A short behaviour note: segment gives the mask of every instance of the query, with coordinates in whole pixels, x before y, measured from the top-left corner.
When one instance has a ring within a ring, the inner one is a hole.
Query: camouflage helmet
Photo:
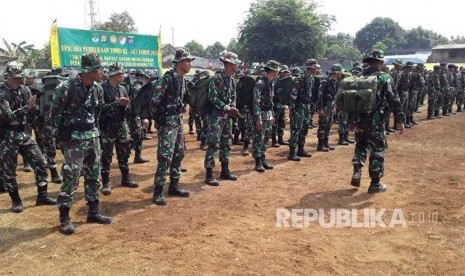
[[[361,73],[363,71],[363,67],[359,65],[360,66],[356,66],[350,71],[353,73]]]
[[[124,74],[125,72],[124,68],[123,68],[117,63],[112,63],[108,68],[108,73],[109,77],[116,76],[114,75],[120,74]]]
[[[415,64],[411,61],[407,61],[405,64],[405,66],[413,67],[414,65]]]
[[[318,63],[316,59],[309,59],[305,62],[307,63],[305,64],[307,69],[310,68],[315,68],[316,70]]]
[[[34,78],[38,77],[38,72],[32,69],[25,69],[23,72],[23,77],[30,78]]]
[[[296,77],[301,75],[302,73],[303,75],[303,72],[301,68],[299,67],[295,67],[291,69],[291,73],[293,77],[294,76]]]
[[[210,77],[210,73],[206,70],[204,70],[199,73],[199,77],[202,79],[206,79]]]
[[[417,62],[416,67],[419,68],[423,69],[425,67],[423,63],[418,63]]]
[[[403,65],[403,64],[402,60],[398,59],[397,59],[391,64],[394,65]]]
[[[95,52],[88,52],[90,53],[86,53],[81,56],[81,72],[84,73],[89,73],[97,71],[101,69],[102,67],[102,63],[99,54]]]
[[[290,73],[290,70],[288,66],[286,65],[281,65],[280,68],[279,72],[282,73],[280,72],[286,73],[284,72]]]
[[[446,67],[447,66],[447,62],[440,62],[439,66],[440,65],[442,67]]]
[[[67,77],[71,74],[64,72],[62,67],[54,67],[50,70],[52,71],[48,74],[46,75],[53,75],[63,77]]]
[[[342,71],[343,69],[341,64],[336,64],[332,65],[330,69],[330,73],[342,73]]]
[[[234,77],[242,77],[243,75],[242,71],[239,69],[235,72]]]
[[[280,68],[280,63],[274,60],[268,60],[263,67],[264,68],[266,69],[267,68],[270,70],[274,71],[279,72]]]
[[[364,58],[363,61],[364,63],[369,61],[371,60],[384,61],[384,51],[379,49],[373,49],[371,53]]]
[[[23,77],[22,72],[23,74],[23,64],[20,62],[16,61],[12,61],[7,64],[4,72],[2,73],[5,79],[14,78],[19,78]]]
[[[176,49],[175,55],[172,61],[173,63],[177,63],[183,60],[185,60],[187,59],[191,61],[195,59],[194,57],[190,55],[190,52],[188,48],[182,47]]]
[[[224,50],[224,51],[220,53],[220,58],[219,58],[223,63],[226,62],[238,65],[241,64],[241,60],[238,59],[238,55],[232,52]]]
[[[446,66],[450,69],[453,69],[457,66],[455,64],[451,63],[450,63]]]

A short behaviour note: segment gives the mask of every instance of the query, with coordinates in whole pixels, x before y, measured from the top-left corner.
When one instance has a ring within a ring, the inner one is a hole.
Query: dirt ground
[[[414,115],[421,124],[401,135],[396,134],[388,136],[389,148],[386,157],[384,182],[390,185],[386,193],[374,195],[367,194],[369,178],[365,167],[360,190],[354,189],[349,184],[352,171],[351,161],[354,146],[337,146],[335,151],[328,153],[316,152],[316,129],[310,131],[307,146],[315,155],[298,163],[286,160],[288,147],[270,148],[268,156],[276,169],[262,173],[255,172],[253,158],[240,156],[240,146],[233,146],[230,169],[240,177],[237,182],[223,181],[218,188],[204,185],[203,152],[199,150],[194,135],[187,135],[187,154],[182,165],[189,170],[181,176],[181,185],[192,193],[188,199],[168,197],[168,206],[154,206],[151,201],[156,160],[156,139],[144,141],[145,149],[142,155],[152,160],[146,164],[130,164],[131,174],[140,184],[139,189],[119,188],[120,175],[114,161],[112,168],[113,193],[109,196],[101,196],[102,213],[113,216],[113,224],[105,226],[85,223],[87,208],[84,202],[82,180],[70,215],[78,231],[74,236],[64,236],[58,233],[58,209],[52,206],[35,206],[36,191],[32,173],[18,172],[18,180],[25,210],[20,215],[9,212],[11,202],[7,194],[0,195],[0,275],[54,275],[63,274],[88,275],[369,275],[465,275],[465,209],[464,205],[465,171],[465,140],[463,134],[465,123],[465,112],[439,120],[425,121],[426,114],[423,108],[423,113]],[[383,220],[389,221],[395,209],[400,209],[405,217],[406,227],[333,227],[327,228],[315,221],[307,227],[276,227],[276,212],[278,208],[295,209],[326,209],[325,218],[331,208],[387,210]],[[333,125],[330,142],[337,143],[337,125]],[[51,183],[49,191],[56,197],[60,185]],[[214,174],[219,175],[219,163]]]

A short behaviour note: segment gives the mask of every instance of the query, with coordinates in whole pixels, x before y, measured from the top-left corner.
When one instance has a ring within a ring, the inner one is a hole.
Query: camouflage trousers
[[[382,178],[384,174],[384,161],[385,151],[387,148],[387,143],[385,131],[381,116],[378,112],[374,114],[373,123],[366,124],[357,123],[355,127],[355,136],[356,144],[352,163],[355,167],[364,167],[368,154],[370,154],[369,159],[369,175],[371,178],[378,179]]]
[[[428,118],[433,118],[431,117],[435,116],[436,106],[437,108],[438,95],[437,91],[431,90],[433,91],[429,91],[428,96],[428,114]]]
[[[86,201],[91,202],[98,200],[98,192],[101,185],[99,179],[101,162],[101,150],[99,138],[83,139],[82,140],[72,139],[68,141],[63,141],[60,143],[63,156],[62,174],[63,178],[63,182],[61,186],[57,202],[58,207],[64,206],[71,208],[74,201],[74,194],[78,188],[81,171],[83,172],[84,179],[85,197]]]
[[[408,116],[409,102],[409,91],[401,91],[403,92],[399,92],[400,101],[402,105],[403,111],[406,117]]]
[[[47,185],[48,181],[47,180],[48,175],[47,170],[47,163],[37,144],[27,132],[18,132],[8,131],[5,137],[1,140],[0,147],[0,170],[3,171],[4,185],[5,189],[9,192],[11,192],[18,189],[18,185],[16,179],[17,158],[19,153],[23,156],[24,159],[29,161],[32,168],[34,169],[36,186],[41,187]]]
[[[158,161],[156,173],[154,179],[154,186],[163,186],[166,181],[166,176],[169,168],[170,179],[179,180],[181,174],[181,170],[180,166],[185,154],[182,115],[176,115],[174,116],[167,116],[165,125],[159,125],[157,130],[158,138],[157,159]]]
[[[275,119],[274,123],[272,127],[272,137],[276,137],[276,135],[281,138],[284,134],[285,126],[285,109],[283,105],[279,104],[274,106],[274,113]]]
[[[271,136],[272,126],[272,121],[270,120],[262,120],[262,130],[258,130],[255,126],[254,129],[254,133],[253,144],[252,142],[253,149],[252,154],[253,158],[259,158],[263,156],[266,156],[266,153],[267,145],[269,141]]]
[[[107,177],[110,173],[110,165],[112,161],[113,149],[116,148],[116,152],[118,163],[120,169],[122,173],[129,172],[128,161],[130,154],[130,147],[129,142],[127,136],[127,128],[124,124],[113,128],[102,131],[100,135],[102,151],[101,160],[101,176],[106,175]]]
[[[448,106],[448,113],[452,113],[452,108],[455,102],[457,93],[457,88],[453,87],[451,87],[450,90],[450,98]]]
[[[418,95],[418,91],[414,90],[410,91],[409,90],[408,108],[408,113],[405,113],[405,116],[413,116],[414,113],[417,108]]]
[[[38,145],[46,160],[49,168],[56,168],[56,146],[52,132],[50,128],[44,126],[44,122],[38,122],[34,127],[34,131],[36,140]]]
[[[338,133],[344,134],[348,132],[349,131],[348,118],[348,113],[343,111],[339,111],[337,114],[338,124]]]
[[[437,98],[435,110],[435,113],[438,114],[443,107],[444,105],[445,99],[447,92],[443,90],[440,90],[438,94],[437,93]]]
[[[317,135],[318,139],[322,139],[327,138],[329,137],[329,133],[333,123],[334,108],[333,104],[329,104],[323,107],[324,112],[323,116],[319,115],[318,127],[318,131]]]
[[[137,117],[136,115],[135,120],[128,120],[128,122],[127,123],[130,135],[129,147],[130,149],[134,149],[136,153],[142,151],[142,144],[143,140],[144,132],[142,125],[141,119],[138,115]]]
[[[457,108],[458,111],[464,110],[463,109],[465,94],[465,90],[463,89],[459,89],[457,92],[456,102]]]
[[[290,130],[291,128],[290,135],[289,146],[294,149],[297,145],[300,146],[304,146],[306,138],[310,124],[310,105],[304,105],[298,104],[294,110],[290,119]]]
[[[189,114],[188,123],[190,129],[194,124],[195,122],[196,133],[198,136],[198,137],[202,138],[204,137],[201,137],[206,135],[206,129],[209,127],[205,125],[204,113],[203,115],[201,112],[193,112]]]
[[[207,115],[208,125],[208,129],[206,142],[208,147],[206,151],[204,163],[204,168],[211,168],[215,167],[215,154],[219,149],[219,161],[222,163],[228,163],[230,154],[230,146],[232,127],[232,120],[227,117],[220,117],[212,115]]]
[[[238,126],[241,133],[241,137],[242,137],[244,142],[250,143],[250,142],[253,138],[253,130],[254,128],[252,124],[251,112],[247,109],[243,109],[241,110],[240,111],[241,115],[238,119]]]
[[[449,111],[450,104],[451,100],[451,89],[444,91],[443,101],[442,106],[443,114],[447,114]]]

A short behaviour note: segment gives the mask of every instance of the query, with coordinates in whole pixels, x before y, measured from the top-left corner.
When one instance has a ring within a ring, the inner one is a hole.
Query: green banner
[[[57,50],[59,58],[57,63],[62,67],[67,67],[76,68],[80,67],[81,55],[87,52],[97,52],[101,57],[103,62],[108,65],[117,62],[126,68],[151,68],[160,69],[161,51],[158,36],[141,35],[117,32],[90,30],[84,30],[65,28],[57,28],[58,48],[51,51]]]

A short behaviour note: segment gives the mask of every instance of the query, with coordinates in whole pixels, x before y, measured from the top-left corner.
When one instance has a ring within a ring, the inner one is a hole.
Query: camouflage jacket
[[[273,100],[274,89],[273,82],[269,80],[267,76],[259,78],[254,87],[253,94],[253,114],[254,122],[269,121],[274,119],[273,108]]]
[[[463,92],[465,89],[465,74],[461,73],[460,72],[457,76],[457,86],[458,90]]]
[[[317,106],[318,110],[322,109],[327,106],[334,106],[334,103],[336,98],[336,94],[338,90],[339,86],[339,82],[336,80],[331,79],[328,77],[322,79],[320,84],[317,102]]]
[[[102,88],[104,93],[104,100],[105,104],[103,105],[101,115],[99,119],[100,126],[102,130],[107,128],[109,124],[114,125],[120,126],[124,124],[129,115],[131,111],[130,105],[123,107],[119,105],[118,100],[120,97],[124,97],[129,98],[128,93],[125,87],[119,84],[117,87],[112,87],[109,81],[102,84]]]
[[[441,90],[443,92],[448,92],[449,88],[449,83],[448,78],[445,72],[441,72],[439,75],[439,78]]]
[[[440,75],[438,74],[433,74],[430,74],[428,80],[427,79],[428,85],[428,91],[431,93],[437,93],[440,91],[441,87],[440,80]]]
[[[424,74],[415,72],[411,74],[411,87],[410,85],[411,90],[416,91],[420,91],[424,88],[425,84],[425,81],[423,77],[423,75]]]
[[[397,91],[399,95],[402,93],[404,93],[410,91],[411,85],[411,73],[407,72],[404,70],[400,72],[398,81],[397,86]]]
[[[290,100],[289,108],[294,109],[298,104],[309,105],[311,102],[314,83],[314,78],[306,74],[304,75],[296,78],[295,80],[293,89],[291,93]]]
[[[24,86],[21,86],[16,90],[10,87],[7,82],[3,82],[5,83],[0,83],[0,125],[1,131],[5,131],[15,126],[26,128],[28,119],[34,115],[35,109],[31,110],[27,108],[27,104],[29,99],[32,95],[28,87]],[[27,129],[23,129],[15,132],[24,133],[28,133]]]
[[[400,72],[394,69],[392,69],[389,73],[392,79],[392,87],[393,91],[397,96],[398,92],[397,90],[400,77]]]
[[[103,90],[100,84],[95,82],[89,87],[85,87],[81,79],[80,75],[62,82],[56,89],[51,108],[51,121],[54,132],[58,132],[58,134],[64,130],[71,131],[71,139],[75,139],[79,140],[99,137],[98,121],[101,109],[104,104]]]
[[[226,111],[224,110],[225,106],[236,107],[236,85],[232,77],[227,77],[223,71],[218,71],[210,78],[208,94],[208,103],[211,107],[207,109],[208,114],[223,117]]]

